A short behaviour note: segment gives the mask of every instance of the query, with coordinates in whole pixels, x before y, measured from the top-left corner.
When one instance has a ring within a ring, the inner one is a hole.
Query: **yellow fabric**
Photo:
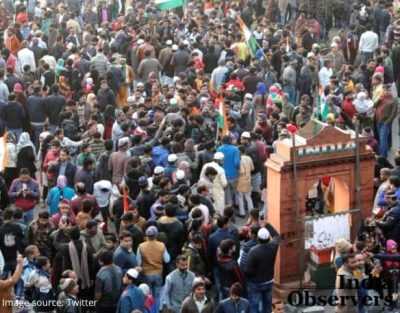
[[[246,61],[248,58],[250,54],[249,50],[245,42],[239,42],[235,44],[235,47],[236,53],[238,57],[241,61]]]

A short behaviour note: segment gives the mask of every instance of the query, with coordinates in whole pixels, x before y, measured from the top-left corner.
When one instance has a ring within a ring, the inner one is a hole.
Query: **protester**
[[[164,295],[161,302],[161,307],[166,308],[172,312],[176,313],[179,312],[183,302],[190,294],[192,289],[192,284],[195,278],[195,274],[188,270],[188,261],[187,256],[181,255],[176,257],[176,263],[177,269],[171,272],[166,278],[166,283],[163,291]]]

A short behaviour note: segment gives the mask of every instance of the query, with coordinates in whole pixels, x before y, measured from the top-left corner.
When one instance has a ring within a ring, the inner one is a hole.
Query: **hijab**
[[[64,64],[64,61],[65,63],[64,59],[60,59],[62,58],[58,59],[55,69],[55,73],[58,78],[65,69]]]
[[[17,144],[17,155],[23,148],[31,146],[36,157],[36,149],[32,141],[31,141],[29,133],[25,132],[24,131],[21,135]]]

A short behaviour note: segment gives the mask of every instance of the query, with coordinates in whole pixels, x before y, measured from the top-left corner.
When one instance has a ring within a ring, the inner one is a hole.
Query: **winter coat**
[[[201,312],[198,310],[195,302],[192,295],[184,300],[180,313],[213,313],[215,308],[214,301],[213,303],[212,299],[207,299],[205,305],[205,306]]]

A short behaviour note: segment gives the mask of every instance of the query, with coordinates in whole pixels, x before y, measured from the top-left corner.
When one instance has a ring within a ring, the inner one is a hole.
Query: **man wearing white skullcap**
[[[214,169],[216,173],[215,179],[211,182],[212,184],[211,192],[214,200],[215,208],[216,212],[222,215],[225,208],[225,188],[227,185],[227,181],[224,168],[222,167],[224,158],[224,154],[220,152],[216,152],[214,155],[214,160],[204,165],[201,171],[199,183],[197,184],[201,185],[203,183],[207,185],[208,177],[207,179],[206,173],[208,168]]]

